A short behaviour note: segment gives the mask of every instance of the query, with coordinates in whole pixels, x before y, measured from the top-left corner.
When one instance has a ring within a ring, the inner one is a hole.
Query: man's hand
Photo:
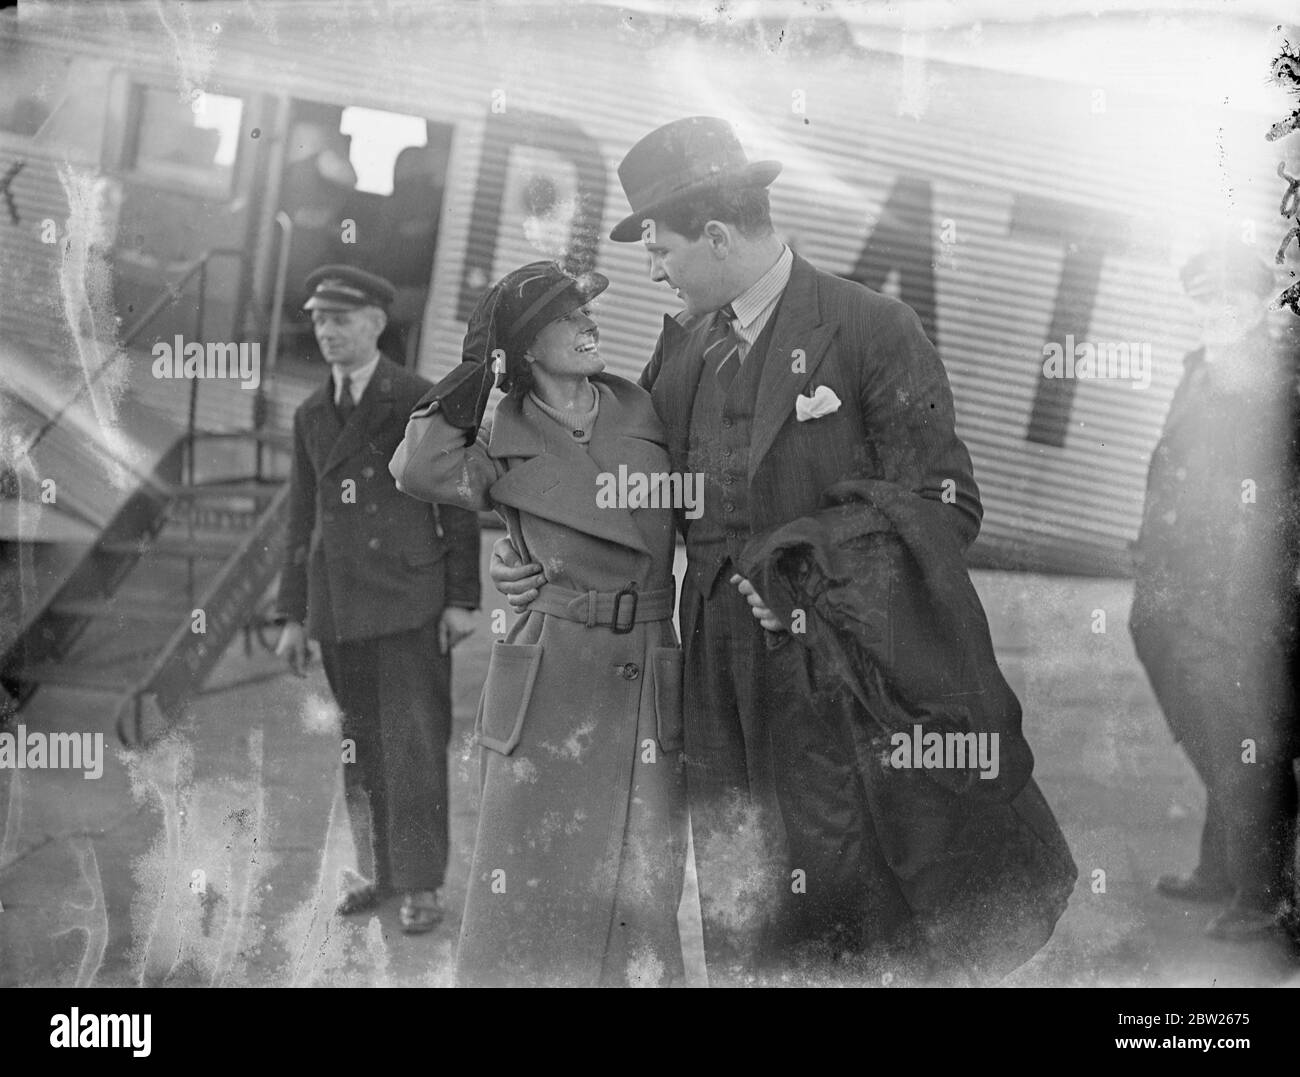
[[[477,626],[477,615],[474,611],[449,606],[444,609],[440,619],[438,632],[440,653],[446,654],[461,641],[473,633]]]
[[[310,653],[303,625],[295,621],[287,621],[284,626],[275,653],[277,657],[283,656],[287,658],[290,670],[297,676],[306,677],[305,668],[310,659]]]
[[[745,596],[751,608],[751,613],[760,623],[762,627],[770,631],[784,631],[784,626],[766,605],[751,583],[737,573],[731,577],[729,582],[737,586],[740,593]]]
[[[507,536],[494,543],[489,573],[491,580],[516,613],[522,613],[538,595],[539,590],[546,582],[541,565],[535,563],[523,564],[517,551]]]

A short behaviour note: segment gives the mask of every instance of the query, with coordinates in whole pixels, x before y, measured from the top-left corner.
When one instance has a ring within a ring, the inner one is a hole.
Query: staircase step
[[[134,688],[138,679],[119,668],[109,669],[81,666],[64,661],[38,663],[18,669],[14,678],[19,681],[34,684],[84,688],[118,692],[125,692]]]
[[[197,536],[192,538],[182,535],[164,535],[152,540],[138,541],[123,541],[119,540],[100,542],[98,549],[108,554],[171,557],[186,559],[224,560],[239,546],[244,536],[239,533],[219,536]]]
[[[95,618],[102,617],[153,622],[161,621],[178,623],[190,616],[190,610],[171,603],[155,603],[109,598],[95,598],[56,600],[50,608],[57,615]]]
[[[197,484],[193,486],[175,486],[169,492],[172,497],[179,500],[215,499],[231,497],[265,499],[270,500],[279,490],[284,482],[259,482],[255,480],[233,480],[229,481]]]
[[[291,450],[293,446],[291,433],[267,429],[259,431],[245,430],[195,430],[195,440],[210,439],[244,439],[250,442],[258,442],[278,449]]]

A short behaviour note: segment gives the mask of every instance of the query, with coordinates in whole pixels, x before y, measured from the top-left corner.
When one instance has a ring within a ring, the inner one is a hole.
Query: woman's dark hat
[[[715,117],[691,117],[666,124],[644,137],[628,152],[618,167],[619,178],[633,212],[613,228],[609,238],[619,242],[635,242],[642,238],[642,221],[684,199],[726,186],[768,186],[782,170],[781,162],[769,160],[750,163],[729,122]]]
[[[609,286],[608,278],[594,271],[575,276],[564,271],[557,263],[540,261],[525,265],[506,275],[482,296],[468,320],[462,351],[462,364],[425,397],[425,401],[438,399],[449,423],[469,430],[478,428],[494,383],[494,372],[500,375],[500,387],[508,391],[525,361],[523,355],[541,330],[551,322],[587,304]],[[504,358],[504,365],[493,367],[497,358]]]

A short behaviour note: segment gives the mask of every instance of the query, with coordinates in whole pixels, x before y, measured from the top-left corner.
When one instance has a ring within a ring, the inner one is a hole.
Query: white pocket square
[[[801,422],[825,416],[838,410],[841,405],[841,400],[829,386],[822,385],[817,387],[812,396],[799,395],[796,399],[796,419]]]

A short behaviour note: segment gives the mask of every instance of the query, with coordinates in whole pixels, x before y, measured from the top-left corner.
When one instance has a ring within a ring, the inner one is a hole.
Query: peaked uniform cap
[[[383,277],[351,266],[333,264],[322,266],[310,273],[304,283],[304,291],[309,295],[303,307],[305,311],[322,310],[345,311],[372,305],[386,310],[394,300],[396,290],[393,284]]]

